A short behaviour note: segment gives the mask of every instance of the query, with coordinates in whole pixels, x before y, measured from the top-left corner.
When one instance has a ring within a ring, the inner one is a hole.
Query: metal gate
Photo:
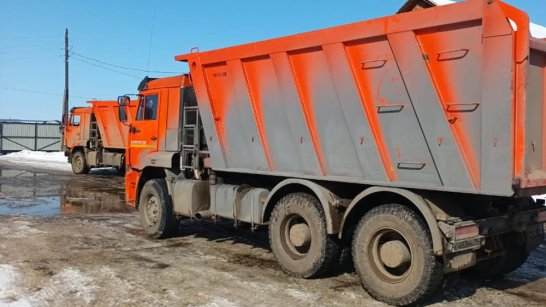
[[[61,133],[60,128],[60,122],[56,121],[45,122],[43,121],[25,121],[5,120],[0,122],[0,154],[24,150],[43,151],[60,151],[60,146]]]

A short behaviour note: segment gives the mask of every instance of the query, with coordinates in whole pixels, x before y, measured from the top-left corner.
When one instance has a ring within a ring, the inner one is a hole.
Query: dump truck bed
[[[219,171],[250,173],[434,190],[505,196],[541,192],[546,188],[546,110],[545,79],[546,42],[529,38],[529,18],[525,13],[499,1],[470,0],[461,3],[346,25],[223,49],[176,56],[177,60],[188,62],[200,110],[213,169]]]
[[[117,149],[124,150],[126,146],[126,142],[129,130],[129,126],[119,120],[119,109],[117,101],[88,101],[92,106],[92,111],[95,117],[98,128],[101,136],[102,146],[108,149]]]

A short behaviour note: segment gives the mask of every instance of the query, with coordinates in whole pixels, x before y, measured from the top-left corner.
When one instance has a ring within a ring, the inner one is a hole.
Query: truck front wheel
[[[84,152],[83,152],[79,150],[74,153],[72,157],[71,162],[72,169],[74,174],[85,174],[89,173],[90,168],[87,164],[86,159]]]
[[[357,226],[353,240],[353,257],[356,271],[365,290],[372,296],[377,299],[393,305],[409,305],[423,300],[438,290],[443,285],[443,267],[433,253],[431,238],[426,223],[409,208],[396,204],[377,206],[364,215]]]
[[[269,229],[270,245],[275,258],[284,271],[295,277],[302,278],[313,278],[325,273],[334,266],[339,257],[339,247],[335,239],[327,234],[325,215],[319,202],[315,197],[305,193],[293,193],[285,196],[276,204],[272,212]]]
[[[174,214],[172,202],[167,190],[165,179],[154,179],[146,182],[144,185],[140,194],[139,204],[138,208],[141,222],[145,232],[150,237],[156,239],[166,238],[175,234],[180,222]]]

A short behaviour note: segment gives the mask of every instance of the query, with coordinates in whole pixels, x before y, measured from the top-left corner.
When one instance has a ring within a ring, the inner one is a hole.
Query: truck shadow
[[[539,248],[531,254],[527,262],[519,269],[498,280],[479,280],[467,278],[462,274],[448,276],[445,288],[425,303],[426,305],[444,302],[453,302],[477,295],[480,289],[487,288],[494,289],[518,296],[532,304],[543,304],[546,297],[543,292],[546,281],[546,240]],[[230,262],[250,267],[268,268],[281,270],[271,254],[269,244],[267,227],[261,227],[253,231],[249,225],[239,225],[235,228],[232,221],[203,221],[186,219],[182,221],[176,237],[193,236],[197,238],[203,238],[210,241],[221,243],[227,243],[232,245],[241,244],[247,245],[253,248],[262,249],[268,256],[262,257],[245,254],[244,255],[235,253],[226,255]],[[330,278],[349,273],[355,273],[349,248],[345,248],[342,252],[341,259],[332,272],[325,276],[322,276],[318,279]]]
[[[271,267],[281,270],[280,266],[275,261],[270,248],[267,226],[261,226],[254,230],[247,224],[242,224],[235,227],[232,221],[224,220],[215,222],[208,220],[194,220],[186,219],[181,222],[181,225],[177,233],[177,237],[192,236],[199,238],[203,238],[210,241],[221,243],[228,243],[232,245],[241,244],[247,245],[254,249],[261,249],[268,253],[268,259],[261,258],[257,259],[249,259],[249,255],[231,255],[235,263],[240,262],[246,266],[255,263],[255,266],[262,265],[260,266]],[[340,258],[335,267],[328,273],[317,278],[319,279],[333,277],[354,272],[350,248],[343,248],[340,252]]]
[[[113,176],[111,175],[123,177],[123,174],[122,174],[116,169],[112,167],[105,167],[103,168],[95,168],[91,169],[88,175],[96,175]]]
[[[253,231],[250,226],[245,224],[234,226],[233,222],[224,220],[221,220],[216,222],[208,220],[199,220],[183,219],[176,236],[193,236],[206,239],[210,241],[219,242],[228,242],[231,244],[244,244],[249,245],[253,248],[259,248],[269,250],[269,245],[267,229],[264,226]]]
[[[488,288],[508,293],[521,298],[531,304],[543,305],[546,299],[544,288],[546,284],[546,240],[540,247],[531,254],[526,263],[522,265],[519,269],[506,275],[502,278],[493,280],[481,280],[468,278],[461,274],[451,277],[443,291],[425,303],[432,304],[444,302],[452,302],[476,295],[479,289]],[[495,305],[495,299],[490,299],[491,304]]]

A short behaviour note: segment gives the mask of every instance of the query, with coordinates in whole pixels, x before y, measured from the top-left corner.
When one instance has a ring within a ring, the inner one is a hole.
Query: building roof
[[[456,1],[448,0],[408,0],[400,9],[397,13],[402,13],[420,9],[424,9],[432,7],[446,5],[456,3]],[[546,27],[536,24],[530,22],[530,32],[533,37],[542,39],[546,38]]]
[[[454,3],[454,1],[446,0],[409,0],[399,9],[398,13],[408,12],[417,9],[422,9],[443,5],[450,4]]]

